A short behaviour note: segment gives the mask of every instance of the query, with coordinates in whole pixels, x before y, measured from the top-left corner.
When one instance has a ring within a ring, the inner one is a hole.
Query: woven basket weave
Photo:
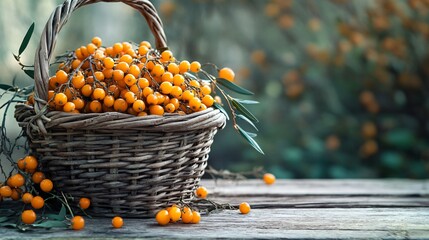
[[[100,2],[100,0],[67,0],[55,10],[45,26],[35,58],[35,106],[20,104],[16,106],[15,117],[28,136],[30,147],[41,163],[44,170],[52,179],[56,188],[79,199],[81,197],[91,198],[91,214],[99,216],[109,216],[118,215],[132,217],[142,217],[153,216],[155,211],[181,199],[185,201],[192,199],[193,192],[204,172],[213,138],[219,128],[225,125],[225,115],[212,108],[187,115],[169,114],[162,116],[151,116],[141,117],[115,112],[80,114],[72,114],[56,111],[48,111],[47,100],[49,73],[49,61],[55,45],[57,35],[74,10],[85,5]],[[153,5],[148,0],[103,0],[103,2],[122,2],[140,11],[145,18],[155,38],[157,49],[162,50],[167,48],[165,36],[161,22]]]

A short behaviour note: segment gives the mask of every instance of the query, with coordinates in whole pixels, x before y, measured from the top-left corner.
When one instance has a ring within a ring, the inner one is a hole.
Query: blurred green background
[[[217,134],[209,164],[217,168],[239,171],[249,170],[256,166],[262,166],[280,178],[369,178],[386,177],[427,178],[429,174],[429,94],[429,1],[425,0],[277,0],[273,1],[247,0],[234,1],[220,0],[153,0],[163,20],[169,46],[177,58],[214,63],[220,67],[228,66],[236,70],[238,83],[255,92],[254,98],[262,103],[251,108],[260,120],[257,140],[266,154],[260,155],[242,140],[230,126]],[[55,49],[59,53],[87,44],[93,36],[101,36],[106,46],[121,41],[154,41],[142,16],[132,8],[120,3],[99,3],[78,10],[62,30]],[[50,14],[62,0],[0,0],[0,82],[10,84],[15,75],[21,87],[30,84],[31,80],[22,73],[12,55],[17,52],[20,43],[31,22],[36,22],[35,34],[23,57],[23,62],[31,64],[42,29]],[[12,124],[9,131],[19,130]]]

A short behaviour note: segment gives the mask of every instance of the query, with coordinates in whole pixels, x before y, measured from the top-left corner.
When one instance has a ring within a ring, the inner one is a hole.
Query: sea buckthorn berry
[[[190,65],[190,71],[196,73],[200,71],[201,69],[201,64],[199,62],[195,61],[193,61]]]
[[[174,104],[170,103],[169,103],[165,106],[165,110],[169,113],[173,113],[174,112],[176,108],[175,108]]]
[[[137,116],[147,116],[147,113],[145,112],[140,112],[140,114],[139,112]]]
[[[181,97],[183,92],[181,88],[178,86],[173,86],[170,93],[172,97],[173,96],[175,98],[179,98]]]
[[[193,97],[190,101],[189,99],[189,107],[194,111],[198,111],[200,108],[201,104],[201,100],[197,97]]]
[[[114,56],[115,54],[113,48],[114,47],[107,47],[105,51],[106,55],[109,56]]]
[[[73,69],[77,69],[81,63],[82,62],[78,59],[76,59],[72,61],[72,67]]]
[[[106,96],[103,100],[103,104],[107,107],[112,107],[114,105],[115,99],[113,96],[110,95]]]
[[[150,61],[146,63],[146,68],[150,71],[152,71],[155,66],[155,63],[152,61]]]
[[[149,105],[150,104],[154,105],[158,103],[158,99],[156,95],[154,94],[150,94],[146,97],[146,101]]]
[[[74,216],[71,220],[71,228],[74,230],[79,230],[83,229],[85,225],[85,221],[83,217],[79,216]]]
[[[173,83],[173,74],[169,72],[165,72],[162,76],[161,80],[163,81],[161,82],[168,82]]]
[[[208,194],[208,190],[205,187],[201,186],[199,187],[198,187],[196,191],[196,195],[198,198],[202,198],[204,199],[206,198]]]
[[[24,158],[23,158],[19,160],[18,159],[17,165],[20,170],[24,170],[25,169],[25,165]]]
[[[163,115],[164,113],[164,108],[162,106],[158,105],[151,105],[149,108],[150,114],[155,115]]]
[[[189,82],[190,86],[197,88],[200,88],[200,83],[196,80],[192,80]]]
[[[112,226],[115,228],[121,228],[123,225],[123,219],[121,217],[117,216],[113,218],[112,221]]]
[[[250,206],[247,202],[243,202],[239,205],[239,209],[242,214],[246,214],[250,212],[251,208]]]
[[[108,79],[112,78],[113,74],[113,69],[108,69],[106,68],[102,70],[102,72],[106,79]]]
[[[75,89],[79,89],[83,87],[85,85],[85,81],[84,76],[80,73],[76,74],[78,75],[73,76],[72,80],[72,84]]]
[[[45,179],[40,182],[40,186],[41,190],[45,192],[49,192],[52,191],[53,187],[53,184],[51,180],[49,179]]]
[[[155,64],[154,68],[153,66],[152,72],[151,70],[153,76],[156,77],[161,77],[164,73],[165,72],[164,67],[160,64]]]
[[[94,113],[100,113],[102,110],[102,106],[100,102],[101,101],[95,100],[94,100],[90,102],[89,107],[90,111]]]
[[[105,68],[109,69],[113,69],[114,65],[114,60],[110,57],[106,57],[105,59],[104,57],[103,63]]]
[[[182,99],[186,101],[189,101],[194,98],[194,93],[189,90],[185,90],[182,94]]]
[[[21,199],[22,191],[20,188],[16,188],[12,189],[12,195],[10,197],[12,200],[17,201],[20,199]]]
[[[138,48],[138,52],[141,56],[146,55],[146,54],[149,50],[150,49],[146,46],[141,46]]]
[[[129,90],[135,94],[136,94],[137,98],[141,98],[139,97],[141,96],[139,87],[135,84],[131,86],[130,85]]]
[[[68,75],[64,70],[60,70],[56,72],[56,79],[57,83],[61,85],[62,84],[66,83],[68,79]]]
[[[119,90],[118,86],[114,85],[110,85],[108,88],[108,93],[112,95],[113,95],[114,98],[118,98],[120,94],[120,90]]]
[[[176,98],[172,98],[171,100],[170,98],[170,103],[174,105],[175,109],[178,109],[180,105],[180,103],[178,99]]]
[[[45,177],[44,173],[40,172],[36,172],[34,173],[33,173],[32,177],[32,181],[37,184],[39,184],[43,179],[44,181]]]
[[[10,187],[18,188],[24,185],[25,181],[25,178],[19,173],[16,174],[10,177],[8,182]]]
[[[124,72],[121,70],[117,70],[119,69],[113,71],[113,79],[118,82],[118,81],[122,81],[124,77]]]
[[[75,106],[75,110],[80,110],[84,108],[85,104],[85,102],[80,98],[76,98],[71,101],[73,102]]]
[[[88,48],[87,50],[86,46],[81,46],[80,49],[82,54],[84,58],[87,58],[89,55]]]
[[[125,79],[123,79],[127,86],[131,86],[135,84],[137,81],[136,77],[132,74],[128,74],[123,78]]]
[[[165,95],[162,94],[158,92],[156,92],[154,93],[158,100],[157,104],[160,104],[158,105],[164,104],[165,100]]]
[[[184,73],[189,71],[190,69],[190,63],[188,61],[184,60],[185,61],[180,62],[179,67],[179,72],[183,74]]]
[[[125,73],[127,73],[129,69],[129,64],[125,62],[120,62],[116,65],[115,69],[118,70],[120,70],[124,72]]]
[[[133,59],[130,55],[126,54],[122,56],[121,56],[119,60],[119,62],[126,62],[127,64],[131,64],[133,60]]]
[[[36,220],[37,217],[35,212],[32,210],[24,210],[21,215],[21,221],[25,224],[33,224]]]
[[[91,85],[87,84],[85,84],[81,89],[81,94],[86,97],[90,97],[93,91],[93,87]]]
[[[97,46],[95,44],[91,43],[89,43],[86,47],[89,54],[94,54],[97,48]]]
[[[200,213],[196,211],[192,211],[193,218],[192,219],[191,223],[196,224],[200,222],[201,218],[201,217]]]
[[[263,181],[268,185],[270,185],[274,183],[276,179],[274,175],[270,173],[265,173],[263,176]]]
[[[97,47],[101,47],[102,43],[102,39],[99,37],[93,37],[91,41],[91,42],[97,46]]]
[[[161,60],[164,61],[170,61],[172,59],[173,55],[173,54],[170,50],[166,50],[162,52],[161,55]]]
[[[179,74],[175,74],[177,75],[174,75],[173,80],[173,84],[176,86],[181,86],[183,85],[185,80],[183,76]]]
[[[232,69],[225,67],[227,68],[223,68],[219,70],[219,78],[222,78],[232,82],[233,80],[234,82],[235,75],[234,71]]]
[[[22,201],[26,204],[32,203],[31,202],[33,198],[33,195],[32,194],[27,192],[28,193],[24,193],[22,197]]]
[[[169,63],[167,67],[168,72],[169,72],[174,75],[178,74],[180,72],[179,67],[176,63]]]
[[[135,94],[133,92],[129,91],[125,93],[124,96],[125,101],[129,104],[133,104],[135,102],[136,98]]]
[[[127,102],[123,99],[121,98],[119,98],[115,100],[114,105],[114,107],[113,105],[115,111],[120,112],[126,112],[128,107],[128,106]]]
[[[201,87],[200,90],[203,95],[207,95],[211,94],[211,87],[207,85],[205,85]]]
[[[148,79],[144,78],[139,78],[138,81],[138,86],[142,89],[143,89],[149,86],[149,82]]]
[[[76,108],[75,104],[72,102],[67,102],[63,107],[63,111],[66,112],[73,112]]]
[[[57,78],[55,76],[51,76],[53,77],[50,77],[49,81],[49,85],[50,89],[54,89],[58,87],[59,85],[58,81],[57,83]]]
[[[193,218],[192,210],[188,207],[184,207],[182,210],[181,216],[183,224],[184,223],[191,223]]]
[[[80,198],[79,203],[79,207],[85,210],[86,209],[88,209],[91,203],[90,199],[83,197],[84,198]]]
[[[172,90],[173,86],[170,82],[162,82],[160,86],[160,90],[162,94],[170,94]]]
[[[181,210],[176,206],[172,206],[168,212],[170,217],[171,222],[178,222],[176,221],[180,220],[181,216]]]
[[[57,93],[54,98],[54,101],[57,106],[63,106],[66,102],[67,104],[67,96],[63,93]]]
[[[43,198],[39,196],[35,196],[31,201],[31,204],[34,209],[41,209],[44,205],[44,200]]]
[[[133,104],[133,110],[138,113],[143,112],[145,109],[145,103],[141,100],[136,100]]]
[[[166,225],[170,222],[170,218],[169,213],[167,210],[163,209],[164,210],[161,210],[157,213],[155,218],[159,225]]]
[[[134,64],[130,66],[129,69],[128,73],[133,75],[136,79],[137,78],[139,77],[141,72],[139,67],[136,65]]]
[[[37,168],[38,164],[38,162],[36,158],[33,156],[29,155],[24,158],[25,168],[29,170],[33,170]]]
[[[114,54],[118,54],[122,52],[123,51],[123,47],[122,43],[115,43],[113,46],[113,52]]]
[[[66,94],[67,99],[72,99],[73,97],[76,93],[75,91],[77,91],[73,88],[66,88],[64,92],[65,96]]]
[[[146,46],[149,50],[151,48],[151,44],[147,41],[142,41],[142,43],[141,41],[139,45],[142,46]]]
[[[104,81],[105,77],[103,73],[99,71],[95,71],[97,72],[94,72],[94,77],[95,75],[96,80],[100,81]]]
[[[149,95],[154,93],[154,90],[150,87],[145,87],[143,90],[143,96],[147,98]]]
[[[94,78],[91,74],[91,76],[89,76],[86,78],[86,82],[87,84],[91,84],[91,86],[94,82]]]
[[[85,58],[82,53],[80,48],[78,48],[75,50],[75,54],[78,59],[83,60]]]
[[[214,101],[213,97],[210,95],[206,95],[201,99],[203,100],[201,100],[203,104],[207,107],[211,107],[213,105]]]
[[[5,197],[6,198],[11,196],[12,194],[12,189],[8,186],[4,186],[0,187],[0,195],[1,197]]]

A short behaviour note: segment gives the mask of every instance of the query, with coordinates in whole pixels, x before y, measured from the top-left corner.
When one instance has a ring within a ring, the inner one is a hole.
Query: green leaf
[[[259,102],[257,101],[252,100],[248,100],[236,99],[236,101],[240,102],[242,104],[249,104],[247,105],[252,104],[259,104]]]
[[[241,113],[253,122],[258,122],[258,119],[246,108],[241,103],[236,100],[232,98],[231,99],[232,105]]]
[[[62,205],[60,212],[57,214],[48,214],[44,215],[49,219],[58,220],[65,220],[66,213],[66,209],[64,205]]]
[[[24,70],[24,71],[30,78],[34,79],[34,70]]]
[[[253,138],[257,137],[257,134],[256,133],[248,132],[247,133],[248,135]]]
[[[29,42],[31,38],[32,34],[34,30],[35,23],[33,22],[32,24],[27,31],[27,32],[20,46],[19,50],[18,55],[21,55],[28,45]]]
[[[4,216],[5,217],[0,217],[0,223],[7,221],[9,218]]]
[[[216,78],[216,82],[225,87],[235,92],[245,95],[252,95],[255,94],[250,91],[237,85],[232,82],[222,78]]]
[[[226,117],[228,121],[229,119],[229,117],[226,111],[223,107],[223,106],[216,102],[214,102],[213,106],[217,109],[219,109]]]
[[[247,141],[253,148],[259,152],[259,153],[264,154],[263,150],[262,150],[258,144],[249,134],[253,134],[248,132],[247,132],[241,128],[241,127],[237,125],[237,128],[239,132]]]
[[[6,90],[7,91],[11,91],[15,92],[16,90],[13,86],[5,84],[0,84],[0,89]]]
[[[0,223],[0,226],[3,227],[9,227],[16,228],[17,226],[17,225],[13,223],[3,222],[4,223]]]
[[[63,221],[53,220],[48,220],[41,223],[36,224],[32,224],[33,227],[50,228],[59,227],[65,227],[69,226]]]
[[[238,117],[243,120],[249,123],[255,130],[259,131],[258,129],[252,121],[243,115],[239,114],[237,114],[237,118]]]

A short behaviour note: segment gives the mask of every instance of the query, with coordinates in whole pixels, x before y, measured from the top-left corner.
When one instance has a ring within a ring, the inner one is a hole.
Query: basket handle
[[[77,9],[83,6],[99,2],[122,2],[136,9],[144,16],[151,31],[155,38],[157,49],[162,50],[167,49],[166,37],[163,28],[163,24],[159,17],[155,8],[149,0],[67,0],[61,5],[59,5],[51,15],[42,33],[40,43],[36,51],[34,65],[35,95],[35,111],[37,115],[43,115],[43,113],[46,109],[48,95],[49,75],[49,63],[52,56],[58,34],[73,12]]]

